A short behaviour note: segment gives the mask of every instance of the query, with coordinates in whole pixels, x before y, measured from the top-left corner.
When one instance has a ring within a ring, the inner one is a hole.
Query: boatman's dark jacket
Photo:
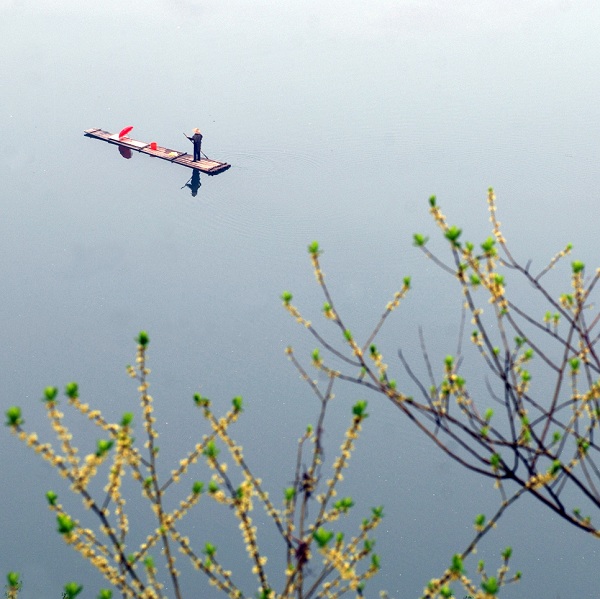
[[[194,160],[200,160],[201,156],[201,144],[203,136],[199,133],[194,133],[191,137],[187,136],[189,140],[193,142],[194,146]]]

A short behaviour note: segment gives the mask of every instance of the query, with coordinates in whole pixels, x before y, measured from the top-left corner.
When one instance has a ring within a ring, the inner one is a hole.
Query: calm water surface
[[[412,275],[415,290],[379,341],[388,356],[401,347],[418,361],[417,325],[424,324],[434,359],[454,350],[460,298],[440,292],[438,272],[410,245],[413,231],[435,233],[427,214],[427,196],[436,193],[450,218],[477,240],[487,236],[486,189],[492,184],[498,192],[501,219],[517,254],[541,264],[571,240],[579,258],[598,264],[596,193],[599,183],[600,10],[594,2],[432,1],[230,2],[170,1],[82,3],[59,0],[43,4],[0,0],[0,173],[0,277],[4,284],[0,312],[0,393],[2,409],[19,403],[31,431],[46,427],[38,400],[44,387],[78,380],[84,397],[114,418],[135,405],[135,387],[123,371],[135,351],[133,336],[142,328],[150,331],[152,378],[165,462],[178,460],[182,441],[191,444],[203,429],[191,409],[191,395],[199,390],[225,409],[233,395],[242,394],[249,405],[236,433],[275,497],[292,477],[295,438],[316,415],[316,401],[295,375],[282,350],[290,343],[307,356],[313,342],[280,308],[279,294],[287,288],[313,321],[322,303],[304,248],[316,238],[325,250],[322,263],[340,308],[356,335],[366,335],[404,275]],[[370,505],[385,504],[387,516],[376,538],[385,569],[369,590],[387,588],[393,597],[415,597],[470,539],[474,514],[491,513],[498,499],[490,485],[452,465],[380,398],[372,398],[370,417],[346,482],[360,518]],[[53,518],[44,508],[44,492],[51,487],[68,497],[54,473],[4,432],[0,570],[18,569],[25,578],[24,598],[59,597],[63,582],[74,578],[86,584],[85,597],[95,597],[101,579],[53,533]],[[504,545],[514,545],[514,565],[525,573],[523,583],[502,593],[505,597],[597,598],[598,545],[523,499],[478,552],[492,566]],[[182,131],[202,128],[206,153],[233,166],[217,178],[203,175],[197,197],[189,193],[189,170],[137,154],[125,161],[113,146],[82,137],[84,128],[117,129],[134,124],[133,137],[188,150]],[[217,541],[224,562],[246,564],[234,525],[198,512],[189,522],[200,543]],[[358,390],[339,388],[327,434],[332,453],[339,444],[351,403],[360,397]],[[93,434],[77,419],[69,420],[83,434]],[[264,546],[277,548],[266,533]],[[248,594],[256,587],[248,573]]]

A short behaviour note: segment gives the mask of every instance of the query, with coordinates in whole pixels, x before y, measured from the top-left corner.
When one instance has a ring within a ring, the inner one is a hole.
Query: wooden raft
[[[193,161],[193,155],[157,145],[157,149],[153,150],[150,143],[143,142],[125,137],[119,139],[118,134],[111,133],[98,128],[93,128],[84,131],[84,135],[93,138],[102,140],[112,144],[125,147],[152,156],[204,172],[210,175],[215,175],[224,171],[230,168],[230,164],[204,158],[198,161]]]

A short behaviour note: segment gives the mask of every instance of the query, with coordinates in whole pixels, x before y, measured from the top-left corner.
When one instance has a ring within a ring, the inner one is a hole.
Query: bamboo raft
[[[152,149],[151,144],[126,137],[119,138],[117,134],[111,133],[98,128],[93,128],[84,131],[85,136],[97,139],[133,150],[174,163],[189,167],[211,175],[215,175],[224,171],[230,168],[230,164],[221,162],[206,158],[196,161],[193,160],[193,155],[157,145],[156,149]]]

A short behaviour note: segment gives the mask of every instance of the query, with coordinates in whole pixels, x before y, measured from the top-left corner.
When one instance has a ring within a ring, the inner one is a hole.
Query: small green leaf
[[[493,237],[489,236],[481,245],[481,247],[484,252],[489,255],[494,255],[495,253],[495,249],[494,247],[496,243],[496,241]]]
[[[494,577],[489,577],[488,579],[483,581],[480,587],[487,593],[493,595],[497,593],[499,589],[499,585],[497,579]]]
[[[421,247],[425,246],[429,239],[429,238],[421,234],[417,234],[419,233],[413,235],[413,245],[417,247]]]
[[[121,426],[124,427],[130,426],[134,418],[134,414],[131,412],[125,412],[122,417],[121,422]]]
[[[75,382],[69,382],[65,387],[65,395],[70,398],[73,399],[77,398],[79,393],[78,386],[79,385]]]
[[[83,590],[82,586],[74,582],[68,582],[64,587],[64,591],[65,599],[73,599]]]
[[[308,246],[308,252],[313,255],[317,255],[321,253],[318,241],[312,241]]]
[[[288,291],[284,291],[281,295],[281,298],[283,302],[286,306],[289,305],[293,298],[293,297],[292,293]]]
[[[63,535],[68,535],[72,532],[75,527],[75,524],[72,519],[68,516],[64,514],[58,514],[57,516],[58,532]]]
[[[5,413],[7,419],[5,424],[8,426],[15,427],[21,425],[24,421],[21,416],[21,410],[18,406],[13,406],[8,409]]]
[[[137,338],[136,339],[136,343],[143,348],[147,347],[149,343],[149,336],[147,332],[145,331],[140,331]]]
[[[20,574],[17,572],[12,571],[7,574],[7,581],[8,585],[11,590],[20,589],[21,585]]]
[[[97,446],[96,457],[102,457],[111,449],[115,442],[111,440],[97,440]]]
[[[207,458],[212,459],[216,458],[219,455],[220,451],[217,447],[215,443],[211,439],[207,444],[203,451],[203,453]]]
[[[458,242],[458,240],[463,230],[455,226],[450,226],[445,233],[445,237],[452,243],[452,245],[456,247],[460,245]]]
[[[321,527],[313,532],[313,537],[316,542],[320,548],[324,548],[333,537],[334,533],[330,531],[325,530],[325,529]]]
[[[112,591],[108,589],[101,589],[100,591],[97,599],[112,599]]]
[[[194,401],[198,407],[209,407],[210,405],[210,401],[208,398],[204,397],[198,393],[195,393],[193,397]]]
[[[360,400],[353,406],[352,411],[353,415],[357,417],[362,419],[368,417],[368,414],[366,413],[367,403],[365,400]]]
[[[55,401],[58,394],[58,389],[55,387],[49,386],[44,389],[44,396],[42,400],[43,401],[49,403],[53,402]]]
[[[452,563],[450,567],[451,572],[456,575],[461,575],[465,572],[463,564],[462,557],[458,554],[454,554],[452,559]]]
[[[334,503],[334,508],[340,512],[346,513],[354,506],[354,502],[351,497],[347,497],[341,499]]]
[[[379,570],[381,566],[380,563],[380,558],[378,554],[372,554],[371,559],[371,567],[375,570]]]
[[[209,558],[214,556],[216,552],[217,548],[217,547],[212,544],[208,542],[206,542],[203,551],[203,553],[209,557]]]

